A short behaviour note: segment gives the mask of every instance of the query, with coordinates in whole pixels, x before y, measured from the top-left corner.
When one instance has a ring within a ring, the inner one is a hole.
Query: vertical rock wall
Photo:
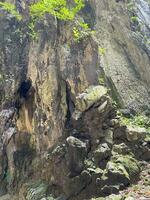
[[[112,90],[112,96],[116,97],[122,105],[137,110],[147,109],[149,102],[150,65],[149,54],[149,48],[147,43],[142,43],[138,36],[138,24],[132,22],[131,18],[135,20],[128,9],[128,2],[124,1],[106,0],[92,0],[86,2],[86,6],[81,14],[85,21],[90,23],[91,28],[96,29],[95,36],[88,37],[78,43],[73,40],[72,33],[72,26],[68,23],[61,22],[47,15],[44,21],[38,23],[39,36],[37,41],[33,41],[19,31],[20,24],[10,15],[6,17],[2,15],[0,19],[0,130],[0,151],[0,195],[8,191],[15,192],[30,177],[43,179],[53,185],[55,196],[60,195],[61,191],[71,198],[75,197],[91,183],[91,174],[94,173],[94,184],[98,177],[96,177],[106,173],[101,171],[97,157],[97,152],[100,160],[99,149],[103,151],[105,155],[102,155],[102,169],[110,160],[112,149],[114,129],[110,125],[112,119],[116,117],[112,107],[110,98],[103,94],[99,96],[104,89],[99,89],[98,83],[99,76],[103,70],[106,83]],[[139,19],[144,20],[146,32],[144,32],[148,38],[148,33],[149,27],[147,19],[148,8],[141,5],[149,5],[144,1],[138,1],[136,5],[138,9],[137,16]],[[95,155],[94,161],[98,168],[94,168],[94,172],[88,172],[84,169],[90,168],[91,157]],[[116,175],[123,177],[126,186],[130,178],[124,167],[121,175]],[[107,171],[111,178],[111,170],[116,164],[111,163],[107,167]],[[110,190],[116,188],[104,179],[102,185],[108,184]],[[104,143],[106,131],[110,137],[106,143]],[[63,145],[62,141],[71,135],[75,136],[75,138],[69,138]],[[121,139],[125,133],[124,127],[121,127],[122,132]],[[23,8],[24,4],[16,1],[17,4]],[[23,198],[24,190],[25,185],[21,192],[21,198]],[[53,151],[53,148],[60,143],[62,144]],[[77,169],[72,168],[72,162],[71,158]],[[59,163],[61,163],[62,170],[60,174]],[[93,189],[93,187],[89,186],[89,194]],[[85,157],[88,161],[86,168],[85,166]],[[24,25],[22,28],[24,32],[26,31]],[[52,155],[49,160],[49,151]],[[135,171],[138,175],[138,166]],[[140,35],[142,40],[145,37]],[[45,192],[45,186],[42,186]],[[59,187],[63,184],[63,188]],[[129,145],[125,138],[128,147]]]

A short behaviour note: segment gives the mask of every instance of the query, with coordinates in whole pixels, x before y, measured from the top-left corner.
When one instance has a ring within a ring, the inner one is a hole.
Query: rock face
[[[148,0],[128,1],[117,1],[113,0],[111,1],[107,0],[101,1],[95,1],[96,7],[94,7],[96,10],[96,20],[97,38],[99,46],[99,50],[101,55],[101,65],[112,89],[112,94],[120,103],[122,107],[123,103],[126,108],[137,110],[142,109],[147,109],[149,102],[150,67],[150,55],[149,46],[148,42],[150,37],[149,30],[150,25],[149,22],[149,16],[150,6]],[[143,106],[144,103],[145,108]]]
[[[86,1],[86,5],[81,15],[96,31],[96,35],[84,39],[79,42],[75,42],[72,37],[72,25],[67,22],[63,23],[50,16],[46,16],[44,21],[38,23],[39,34],[37,42],[30,40],[27,34],[21,34],[19,28],[26,33],[26,26],[21,25],[10,15],[4,15],[0,16],[0,138],[0,195],[4,195],[1,199],[9,199],[8,192],[15,200],[41,200],[66,199],[75,200],[88,199],[99,196],[105,196],[119,191],[135,181],[135,176],[138,177],[140,170],[138,159],[150,160],[149,151],[149,143],[144,143],[145,131],[138,128],[132,130],[120,124],[110,95],[118,99],[121,104],[136,111],[142,109],[142,105],[148,104],[149,100],[148,86],[150,82],[149,59],[149,47],[146,43],[142,43],[144,35],[139,35],[137,31],[138,27],[130,21],[134,19],[127,7],[129,6],[126,1],[104,0]],[[149,4],[145,1],[138,1],[134,6],[138,8],[137,17],[141,20],[138,22],[144,24],[139,31],[148,37],[149,23],[147,19]],[[102,76],[106,80],[105,84],[111,88],[111,92],[99,83]],[[17,6],[21,6],[20,1],[16,0]]]
[[[138,141],[143,140],[146,136],[146,132],[145,128],[140,128],[132,127],[128,127],[127,131],[126,132],[128,141]]]

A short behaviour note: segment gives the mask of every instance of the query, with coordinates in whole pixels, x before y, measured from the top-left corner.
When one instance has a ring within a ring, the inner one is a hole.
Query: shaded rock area
[[[23,183],[20,190],[19,197],[20,199],[40,199],[44,198],[64,199],[89,199],[98,196],[107,196],[113,193],[117,193],[127,187],[131,184],[136,182],[139,178],[140,173],[142,169],[140,161],[141,152],[137,150],[135,154],[134,150],[135,146],[142,148],[141,144],[135,143],[134,136],[132,140],[128,140],[128,135],[125,133],[128,131],[128,127],[124,127],[119,123],[117,123],[117,127],[109,125],[111,120],[117,120],[117,116],[114,108],[113,108],[109,102],[108,110],[102,114],[99,110],[100,107],[106,99],[110,100],[107,94],[100,95],[101,90],[89,108],[87,103],[84,111],[80,113],[79,118],[74,118],[75,112],[76,114],[80,107],[75,108],[70,124],[70,127],[65,130],[71,134],[67,138],[54,147],[50,149],[43,154],[40,154],[33,159],[28,169],[33,185],[28,183],[27,184]],[[87,121],[90,112],[90,117],[97,119],[97,123],[93,128],[93,123]],[[120,131],[121,136],[120,140],[113,135]],[[80,94],[82,97],[87,96],[87,92]],[[107,130],[103,124],[107,122]],[[96,126],[100,128],[96,132],[95,130]],[[42,183],[36,183],[40,179]],[[35,198],[34,195],[39,195]],[[145,151],[144,147],[142,151]],[[49,197],[50,194],[53,197]],[[95,91],[94,86],[93,89]]]
[[[118,102],[125,116],[130,117],[141,111],[148,113],[149,105],[150,62],[149,57],[149,17],[149,1],[141,0],[135,2],[111,0],[90,0],[85,2],[85,7],[81,12],[80,17],[90,24],[91,28],[95,30],[95,34],[83,39],[79,42],[75,42],[72,35],[73,25],[68,22],[62,22],[51,16],[46,15],[43,21],[37,23],[38,35],[37,41],[31,40],[26,32],[27,27],[17,22],[12,15],[0,15],[0,200],[89,200],[93,199],[101,200],[105,199],[112,200],[133,199],[136,194],[129,191],[136,182],[142,188],[141,176],[144,176],[145,166],[149,169],[150,155],[150,140],[146,139],[148,135],[147,129],[136,126],[123,125],[118,115],[114,100]],[[16,4],[22,9],[29,2],[16,0]],[[144,186],[150,187],[149,180],[145,180]],[[143,195],[145,190],[149,196],[149,193],[142,187]],[[149,178],[148,170],[145,175]],[[123,193],[129,192],[128,197]],[[140,21],[137,22],[135,16]]]

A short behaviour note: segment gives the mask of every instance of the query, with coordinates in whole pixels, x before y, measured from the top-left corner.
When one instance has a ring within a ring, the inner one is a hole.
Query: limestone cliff
[[[77,42],[73,40],[72,31],[72,24],[60,21],[51,16],[47,15],[44,21],[38,22],[37,27],[39,33],[37,41],[31,40],[26,33],[26,29],[9,14],[0,16],[0,139],[0,196],[10,193],[14,199],[24,200],[73,199],[85,200],[93,197],[104,196],[117,192],[136,182],[141,170],[140,162],[142,159],[148,162],[150,158],[149,140],[145,140],[147,133],[145,129],[128,127],[121,124],[116,110],[113,106],[112,97],[121,108],[127,108],[134,113],[140,111],[148,112],[150,100],[149,90],[150,80],[150,61],[149,32],[150,5],[148,0],[128,1],[124,0],[91,0],[85,2],[85,6],[80,15],[95,33]],[[26,1],[16,0],[16,6],[26,12]],[[2,198],[11,199],[8,194]]]

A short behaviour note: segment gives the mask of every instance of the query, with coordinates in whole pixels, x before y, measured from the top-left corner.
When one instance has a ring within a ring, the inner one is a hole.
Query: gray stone
[[[89,108],[91,106],[99,101],[100,101],[100,100],[103,96],[107,94],[107,89],[105,87],[101,86],[93,86],[89,87],[86,91],[85,89],[85,92],[78,95],[76,99],[76,109],[83,112]]]
[[[128,173],[123,165],[119,163],[114,163],[116,162],[109,161],[106,167],[109,180],[110,180],[111,184],[122,184],[126,185],[130,182],[130,178]]]
[[[69,197],[73,195],[73,196],[77,196],[75,195],[79,194],[80,191],[82,191],[82,189],[86,187],[91,181],[91,176],[89,172],[85,170],[80,174],[80,175],[73,178],[69,180],[65,186],[65,189],[67,197]]]
[[[69,168],[71,172],[71,176],[73,176],[79,174],[82,170],[84,166],[84,160],[87,153],[87,150],[86,143],[85,143],[78,139],[72,136],[71,136],[66,139],[68,146],[68,162]]]
[[[124,143],[119,144],[117,145],[118,144],[114,145],[113,146],[113,151],[119,154],[123,154],[124,155],[130,153],[128,152],[132,152],[131,151],[128,146]]]
[[[107,143],[102,143],[104,144],[100,144],[96,150],[94,152],[94,160],[97,165],[101,166],[102,165],[102,161],[106,162],[106,161],[111,155],[111,150]]]
[[[111,148],[113,144],[113,131],[111,129],[107,129],[104,133],[104,140]]]
[[[147,131],[146,130],[145,128],[135,127],[129,127],[128,125],[126,132],[126,136],[128,141],[132,142],[136,141],[140,141],[144,139],[146,136]]]

